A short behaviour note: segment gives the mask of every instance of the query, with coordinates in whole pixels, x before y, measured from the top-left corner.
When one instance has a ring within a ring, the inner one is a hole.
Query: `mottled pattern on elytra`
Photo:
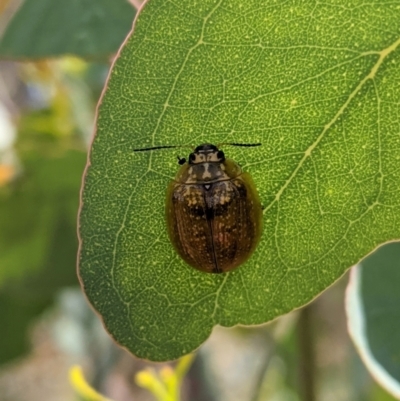
[[[205,272],[218,273],[229,271],[237,267],[243,263],[250,257],[258,243],[261,233],[261,206],[253,183],[250,176],[245,173],[238,177],[209,184],[189,184],[172,182],[167,192],[167,220],[170,239],[180,256],[190,265]]]

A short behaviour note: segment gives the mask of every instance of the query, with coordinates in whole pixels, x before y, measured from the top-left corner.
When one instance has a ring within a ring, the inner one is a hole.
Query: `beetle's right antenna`
[[[238,146],[245,147],[253,147],[260,146],[263,144],[259,143],[248,144],[240,143],[220,143],[216,146],[219,148],[222,145]]]

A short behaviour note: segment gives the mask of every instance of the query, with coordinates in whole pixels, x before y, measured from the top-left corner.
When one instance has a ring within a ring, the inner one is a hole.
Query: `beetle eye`
[[[223,161],[225,160],[225,156],[223,150],[222,152],[221,150],[217,152],[217,158],[221,160],[222,161]]]
[[[177,155],[178,160],[178,164],[181,165],[185,164],[186,163],[186,159],[185,158],[181,158],[178,156]]]
[[[195,154],[193,153],[192,152],[189,156],[189,163],[193,163],[196,158]]]

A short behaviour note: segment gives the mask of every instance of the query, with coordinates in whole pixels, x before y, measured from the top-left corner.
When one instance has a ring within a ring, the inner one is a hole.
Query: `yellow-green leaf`
[[[101,315],[108,330],[117,341],[138,356],[154,360],[173,359],[192,351],[209,336],[214,325],[260,324],[301,306],[310,301],[380,243],[400,237],[400,120],[400,2],[341,0],[321,3],[313,1],[271,2],[228,0],[179,1],[149,0],[138,17],[134,30],[114,64],[99,110],[96,133],[85,178],[80,219],[80,275],[87,297]],[[235,272],[219,275],[205,274],[190,268],[176,255],[167,237],[164,215],[165,189],[177,170],[176,149],[134,153],[134,148],[162,145],[197,145],[205,142],[263,143],[261,148],[225,148],[227,156],[236,159],[254,178],[264,206],[264,234],[254,256]]]

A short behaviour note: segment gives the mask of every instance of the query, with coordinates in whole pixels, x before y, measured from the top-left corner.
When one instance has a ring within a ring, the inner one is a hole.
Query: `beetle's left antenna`
[[[172,148],[176,148],[181,146],[168,145],[166,146],[161,146],[151,147],[147,148],[133,149],[134,152],[143,151],[155,150],[159,149]]]

